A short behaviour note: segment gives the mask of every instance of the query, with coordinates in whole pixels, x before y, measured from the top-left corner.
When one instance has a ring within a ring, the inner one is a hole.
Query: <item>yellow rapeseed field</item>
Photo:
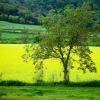
[[[33,74],[34,66],[33,64],[32,66],[32,62],[28,62],[28,63],[23,62],[23,60],[21,56],[24,54],[24,46],[26,45],[22,44],[0,44],[0,73],[3,73],[2,78],[2,79],[7,80],[18,80],[28,82],[32,82],[33,80],[34,72]],[[82,71],[80,71],[73,69],[70,73],[70,80],[73,81],[82,81],[86,80],[84,81],[91,80],[100,80],[100,47],[90,47],[90,48],[93,52],[92,56],[91,56],[93,60],[96,64],[97,69],[97,73],[92,73],[88,72],[85,74],[82,73]],[[52,59],[50,59],[45,61],[44,66],[47,68],[44,71],[44,80],[49,81],[47,80],[52,81],[56,81],[63,80],[62,66],[61,65],[59,62],[60,61],[55,61]]]

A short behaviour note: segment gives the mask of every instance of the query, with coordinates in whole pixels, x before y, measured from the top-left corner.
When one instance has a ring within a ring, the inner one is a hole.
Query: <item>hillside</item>
[[[61,11],[66,5],[73,5],[75,7],[80,6],[84,1],[88,1],[86,0],[0,0],[0,20],[2,21],[6,21],[18,23],[33,24],[37,25],[40,24],[38,20],[41,16],[46,16],[49,10],[54,9]],[[100,10],[100,0],[92,0],[91,5],[92,9],[96,10]]]

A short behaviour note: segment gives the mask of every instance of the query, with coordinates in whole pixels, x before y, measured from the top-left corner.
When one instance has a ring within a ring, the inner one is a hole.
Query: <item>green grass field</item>
[[[37,25],[33,25],[19,24],[13,23],[2,21],[0,21],[0,29],[37,29],[38,31],[38,29],[42,30],[43,28],[41,26]]]
[[[12,23],[3,21],[0,21],[0,42],[1,44],[5,43],[3,44],[8,43],[33,43],[35,39],[35,38],[37,35],[39,33],[45,30],[44,29],[43,27],[38,25],[37,27],[37,25],[33,25],[19,24]],[[22,40],[25,40],[27,37],[27,41],[26,42]]]
[[[57,86],[21,86],[23,87],[17,86],[12,86],[6,87],[4,86],[0,86],[0,98],[1,98],[0,100],[100,100],[100,87],[73,87]]]
[[[37,25],[33,25],[19,24],[12,23],[3,21],[0,21],[0,43],[3,44],[11,44],[16,43],[14,44],[18,43],[16,44],[31,43],[35,43],[36,41],[36,37],[40,37],[40,33],[42,33],[42,36],[45,30],[42,26]],[[96,38],[89,38],[87,41],[83,42],[87,45],[92,46],[100,46],[100,36]]]

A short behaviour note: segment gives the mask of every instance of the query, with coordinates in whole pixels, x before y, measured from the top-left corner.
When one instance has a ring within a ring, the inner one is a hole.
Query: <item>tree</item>
[[[26,54],[23,56],[25,60],[29,59],[33,59],[34,64],[35,63],[40,60],[42,59],[43,61],[46,59],[52,58],[59,59],[62,64],[63,68],[64,80],[65,84],[69,82],[69,73],[72,68],[74,68],[73,63],[73,62],[78,62],[79,65],[78,69],[84,70],[83,71],[85,74],[86,70],[89,70],[91,72],[96,72],[96,69],[95,64],[92,60],[90,55],[91,55],[92,52],[86,44],[86,38],[87,40],[89,36],[97,31],[96,27],[97,23],[96,15],[94,11],[91,11],[90,7],[86,4],[84,4],[80,7],[76,8],[68,7],[66,7],[63,13],[64,14],[59,13],[54,10],[50,11],[47,17],[43,17],[41,20],[42,23],[46,30],[45,36],[44,37],[38,44],[34,45],[35,44],[29,45],[26,49]],[[73,57],[73,55],[77,55],[79,57],[78,61]],[[85,41],[85,45],[84,43]]]

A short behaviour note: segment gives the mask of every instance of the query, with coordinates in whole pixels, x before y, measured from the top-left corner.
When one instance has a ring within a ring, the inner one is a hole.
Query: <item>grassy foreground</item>
[[[0,86],[0,100],[100,100],[100,87],[73,87],[57,86],[11,86],[7,87],[3,86]]]

